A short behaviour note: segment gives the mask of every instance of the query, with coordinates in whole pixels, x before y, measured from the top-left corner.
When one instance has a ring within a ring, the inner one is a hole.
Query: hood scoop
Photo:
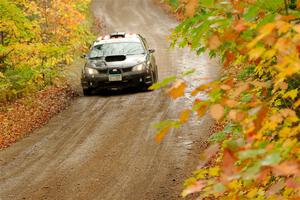
[[[113,62],[122,61],[126,60],[126,56],[124,55],[115,55],[113,56],[106,56],[105,59],[106,62]]]

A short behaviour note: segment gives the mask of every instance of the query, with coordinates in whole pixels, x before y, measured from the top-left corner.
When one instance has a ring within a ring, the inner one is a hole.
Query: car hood
[[[147,58],[147,56],[146,54],[142,54],[140,55],[126,55],[125,57],[123,56],[125,59],[121,61],[109,61],[111,62],[106,61],[105,57],[100,58],[96,59],[89,59],[88,62],[93,66],[97,68],[125,68],[132,67],[141,63],[145,62]]]

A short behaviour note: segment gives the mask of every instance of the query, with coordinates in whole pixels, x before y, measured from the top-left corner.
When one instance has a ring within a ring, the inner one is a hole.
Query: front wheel
[[[92,90],[89,88],[85,89],[83,89],[83,95],[86,96],[90,96],[92,94]]]
[[[154,72],[154,78],[155,76],[154,80],[154,83],[157,83],[158,81],[158,74],[157,67]]]
[[[146,83],[143,85],[142,90],[145,91],[152,91],[152,90],[148,88],[153,85],[153,84],[157,82],[157,74],[155,71],[151,73],[151,82],[146,84]]]

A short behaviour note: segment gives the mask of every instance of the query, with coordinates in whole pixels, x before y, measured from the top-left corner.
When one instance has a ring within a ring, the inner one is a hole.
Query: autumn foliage
[[[178,45],[182,47],[188,46],[196,53],[200,54],[208,51],[210,56],[220,58],[223,63],[223,75],[219,80],[205,84],[200,85],[192,91],[191,95],[196,97],[200,93],[208,93],[209,99],[196,98],[193,107],[184,110],[178,120],[171,120],[161,123],[158,127],[159,131],[157,139],[161,140],[170,128],[179,126],[187,121],[191,112],[195,112],[200,118],[207,112],[217,121],[225,124],[225,129],[210,136],[211,145],[201,156],[201,161],[193,177],[187,180],[182,195],[186,196],[196,192],[198,199],[300,199],[300,126],[299,122],[300,112],[300,95],[299,91],[300,75],[300,0],[274,0],[270,1],[262,0],[187,0],[185,1],[172,1],[177,12],[186,13],[183,21],[173,32],[171,36],[173,46]],[[177,80],[167,91],[170,96],[175,99],[183,96],[187,84],[182,80]],[[170,79],[152,88],[156,88],[166,85],[176,79]],[[213,157],[213,164],[208,164]]]
[[[0,5],[0,100],[1,102],[14,99],[34,92],[44,88],[46,85],[57,84],[59,81],[58,77],[64,76],[63,66],[71,63],[75,54],[84,50],[92,37],[89,32],[89,28],[85,16],[89,4],[89,0],[56,0],[52,1],[44,0],[34,0],[30,1],[16,0],[1,0]]]

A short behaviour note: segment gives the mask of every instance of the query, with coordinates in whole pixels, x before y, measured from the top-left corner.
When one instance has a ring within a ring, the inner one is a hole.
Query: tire
[[[158,75],[157,66],[154,73],[155,73],[154,83],[157,83],[158,81]]]
[[[92,90],[88,88],[89,89],[83,89],[83,95],[86,96],[91,96],[92,92]]]
[[[151,73],[151,79],[152,79],[150,84],[144,84],[142,88],[143,91],[152,91],[154,90],[150,90],[149,87],[153,85],[155,82],[156,84],[156,75],[155,71]]]

